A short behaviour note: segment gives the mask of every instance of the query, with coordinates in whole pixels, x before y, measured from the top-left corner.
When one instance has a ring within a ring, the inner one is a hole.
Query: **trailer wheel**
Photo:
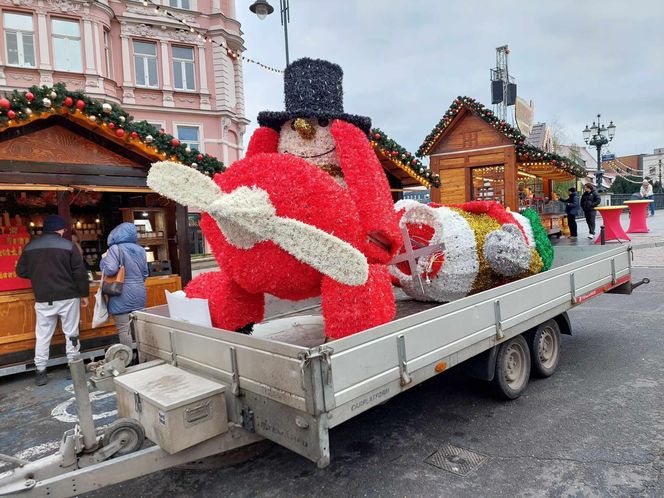
[[[560,358],[560,329],[557,322],[552,319],[539,325],[528,337],[532,363],[532,370],[535,375],[543,378],[551,376],[555,371],[558,365]]]
[[[531,359],[527,343],[523,336],[519,335],[509,340],[501,345],[498,351],[496,359],[495,374],[492,383],[495,394],[501,398],[510,400],[518,398],[526,388],[529,379],[531,363]]]
[[[145,433],[143,428],[139,422],[130,418],[122,418],[116,420],[105,429],[102,436],[102,446],[106,446],[114,442],[119,440],[122,445],[120,449],[112,455],[113,457],[126,455],[140,449],[145,439]]]

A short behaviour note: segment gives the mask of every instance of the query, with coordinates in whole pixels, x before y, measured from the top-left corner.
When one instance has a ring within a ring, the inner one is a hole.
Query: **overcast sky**
[[[495,66],[495,47],[509,44],[509,72],[516,78],[519,96],[534,102],[535,120],[556,124],[567,143],[583,143],[581,131],[598,113],[618,126],[610,151],[620,155],[651,153],[655,147],[664,147],[664,0],[553,1],[515,0],[290,0],[289,48],[291,61],[301,57],[323,58],[339,64],[344,70],[345,112],[369,116],[374,124],[414,153],[457,95],[469,95],[490,106],[489,69]],[[269,0],[276,10],[262,22],[247,9],[254,0],[236,0],[237,13],[244,35],[247,56],[281,69],[285,64],[284,35],[279,19],[279,0]],[[245,147],[255,127],[255,117],[260,110],[283,110],[283,76],[244,62],[246,117],[252,121],[245,136]]]

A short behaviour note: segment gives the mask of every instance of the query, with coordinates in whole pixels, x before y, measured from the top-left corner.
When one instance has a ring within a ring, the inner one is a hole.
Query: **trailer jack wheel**
[[[107,446],[116,442],[120,444],[120,448],[111,456],[122,456],[134,452],[141,448],[145,438],[145,433],[143,428],[139,422],[130,418],[122,418],[115,421],[106,428],[104,430],[102,437],[102,446]]]
[[[560,330],[558,324],[555,320],[551,319],[541,324],[536,328],[532,332],[528,337],[528,341],[530,349],[532,362],[532,370],[535,375],[543,378],[551,376],[555,371],[558,365],[560,358]]]
[[[507,341],[500,346],[496,358],[495,374],[492,383],[495,394],[500,398],[509,400],[518,398],[526,388],[529,379],[531,364],[531,358],[527,342],[523,336],[519,335]]]

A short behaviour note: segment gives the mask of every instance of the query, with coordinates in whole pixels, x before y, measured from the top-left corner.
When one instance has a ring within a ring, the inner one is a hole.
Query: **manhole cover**
[[[430,464],[436,467],[453,473],[462,476],[466,476],[478,468],[483,463],[487,460],[487,456],[462,448],[448,444],[443,447],[428,457],[425,462]]]

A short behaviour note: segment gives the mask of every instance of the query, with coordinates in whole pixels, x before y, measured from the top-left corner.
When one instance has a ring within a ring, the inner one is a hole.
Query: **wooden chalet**
[[[426,138],[418,151],[418,156],[428,156],[432,174],[440,174],[441,189],[432,189],[432,201],[448,204],[460,203],[473,200],[487,200],[498,201],[515,211],[528,207],[535,207],[542,213],[546,212],[545,208],[552,198],[554,182],[562,182],[586,176],[585,169],[558,154],[548,153],[527,143],[527,137],[515,128],[495,116],[491,110],[469,97],[457,97],[441,120]]]
[[[42,234],[43,220],[49,214],[58,214],[68,220],[71,228],[65,236],[71,238],[73,232],[92,280],[89,306],[82,311],[80,329],[82,351],[101,348],[118,340],[112,320],[94,330],[91,325],[95,293],[99,284],[99,261],[106,250],[108,233],[121,222],[134,222],[151,267],[151,275],[146,282],[149,307],[165,303],[164,290],[176,291],[191,278],[191,266],[187,209],[159,196],[147,187],[146,178],[151,163],[165,159],[191,164],[202,155],[178,144],[173,137],[160,132],[145,122],[136,122],[120,107],[96,101],[79,92],[71,92],[59,83],[53,88],[33,88],[28,91],[15,91],[0,102],[0,370],[27,368],[32,359],[34,344],[34,300],[29,281],[16,277],[15,266],[24,245],[32,237]],[[64,353],[64,336],[58,331],[53,339],[51,359],[56,359]],[[201,162],[212,171],[221,167],[217,160],[206,155]]]

